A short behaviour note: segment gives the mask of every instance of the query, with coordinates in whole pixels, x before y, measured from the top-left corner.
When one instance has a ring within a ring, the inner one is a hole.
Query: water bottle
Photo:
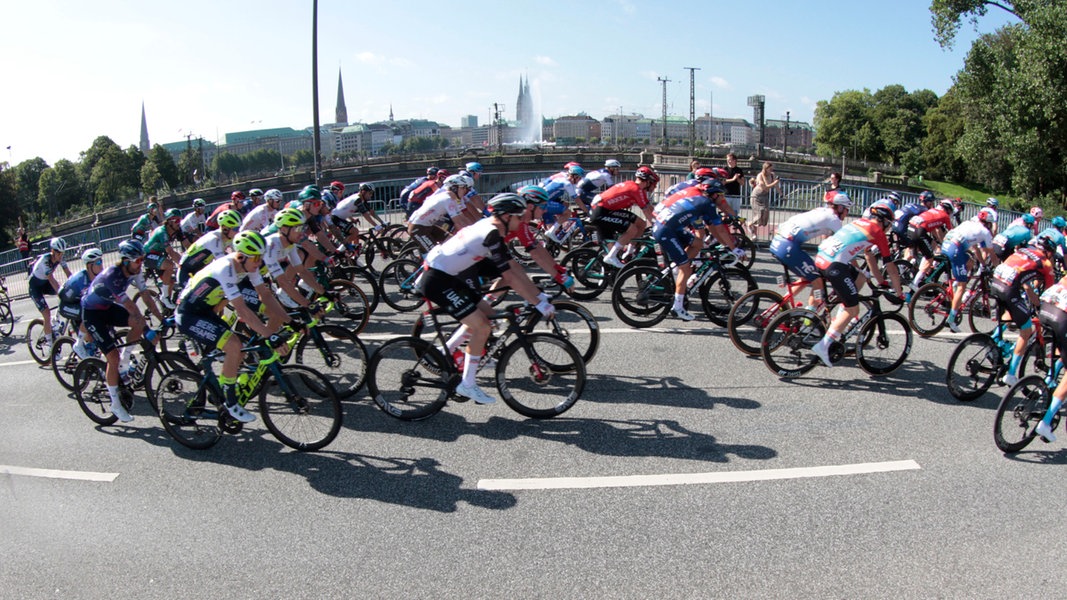
[[[189,357],[195,365],[199,360],[199,351],[196,343],[189,341],[183,341],[182,344],[184,344],[185,349]]]
[[[149,342],[153,342],[158,335],[158,330],[150,329],[145,332],[144,336],[145,340]]]

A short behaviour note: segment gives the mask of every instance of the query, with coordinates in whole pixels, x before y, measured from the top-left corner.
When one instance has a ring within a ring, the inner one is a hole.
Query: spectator
[[[694,158],[689,162],[690,171],[685,180],[690,180],[695,178],[695,172],[703,166],[699,159]]]
[[[733,210],[735,215],[740,214],[741,198],[741,187],[745,177],[744,171],[737,165],[737,156],[732,152],[727,154],[726,158],[727,164],[727,176],[723,180],[723,184],[725,191],[727,201]]]
[[[750,235],[753,239],[757,238],[760,228],[768,226],[769,220],[770,196],[772,190],[779,187],[780,181],[773,169],[773,164],[769,161],[763,163],[761,171],[752,181],[751,203],[754,214],[754,222],[750,224]]]
[[[830,173],[829,178],[829,187],[824,196],[824,200],[828,202],[833,198],[840,189],[842,175],[838,172],[835,171]]]
[[[16,245],[21,257],[26,263],[27,271],[32,266],[31,257],[31,245],[28,239],[27,233],[22,225],[20,219],[20,225],[17,230],[17,234]]]

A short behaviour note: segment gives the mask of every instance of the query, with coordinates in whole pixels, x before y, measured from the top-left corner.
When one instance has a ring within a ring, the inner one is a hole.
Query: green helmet
[[[247,230],[241,232],[235,236],[232,243],[232,247],[237,251],[249,256],[261,256],[265,250],[266,243],[263,237],[260,233],[251,230]]]
[[[206,203],[204,199],[202,198],[195,198],[192,202],[192,206],[195,208],[201,208],[206,207]]]
[[[287,208],[278,212],[274,219],[274,223],[277,227],[296,226],[303,226],[306,222],[305,216],[301,210],[294,208]]]
[[[220,228],[224,227],[232,229],[239,227],[242,221],[240,213],[235,210],[229,209],[220,214],[217,221]]]
[[[305,186],[298,196],[298,200],[307,200],[312,199],[317,200],[321,199],[321,193],[317,186],[309,185]]]
[[[172,208],[167,210],[164,215],[166,220],[175,219],[181,219],[182,215],[180,210],[176,208]]]

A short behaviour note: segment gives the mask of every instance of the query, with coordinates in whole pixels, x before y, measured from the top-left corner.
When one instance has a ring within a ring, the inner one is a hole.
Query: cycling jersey
[[[1011,225],[993,238],[993,247],[999,259],[1004,260],[1014,252],[1015,248],[1025,244],[1033,237],[1033,233],[1030,228],[1024,225]]]
[[[403,188],[400,193],[399,198],[402,205],[406,205],[412,192],[424,183],[428,182],[430,178],[425,176],[416,179]]]
[[[614,185],[594,198],[592,208],[598,207],[608,210],[619,210],[628,209],[635,205],[640,208],[647,206],[649,202],[647,192],[635,181],[625,181]]]
[[[249,230],[258,232],[273,223],[274,218],[279,210],[271,208],[267,202],[256,207],[243,218],[240,227],[240,231],[244,231]]]
[[[1003,285],[1017,287],[1039,277],[1043,283],[1042,287],[1046,288],[1054,284],[1054,278],[1051,261],[1045,254],[1043,250],[1031,247],[1022,247],[1011,255],[994,269],[994,284],[998,282]]]
[[[1040,299],[1043,306],[1047,304],[1053,306],[1061,311],[1067,312],[1067,275],[1049,287],[1041,294]]]
[[[799,245],[805,243],[812,238],[836,233],[844,223],[830,206],[824,206],[794,216],[779,225],[775,236]]]
[[[941,247],[942,252],[950,261],[952,272],[952,277],[956,282],[965,283],[969,280],[969,273],[967,268],[968,256],[967,250],[974,246],[981,248],[989,248],[992,244],[992,234],[983,224],[969,219],[948,232]]]
[[[419,205],[423,204],[425,200],[439,190],[440,186],[435,178],[434,180],[428,180],[413,190],[408,197],[408,203],[411,204]]]
[[[338,204],[331,212],[332,216],[339,219],[347,220],[370,211],[370,209],[366,202],[362,200],[361,194],[357,193],[347,197]]]
[[[276,279],[284,274],[286,267],[293,264],[300,265],[301,261],[297,251],[298,245],[287,245],[280,232],[275,232],[265,236],[266,246],[263,256],[264,266],[271,277]]]
[[[446,188],[442,188],[427,198],[422,204],[409,218],[409,223],[413,225],[432,226],[443,222],[446,217],[454,217],[462,213],[464,207],[461,200],[456,200]]]
[[[68,279],[61,287],[57,294],[60,302],[59,310],[60,314],[69,319],[76,319],[80,318],[81,310],[81,300],[90,283],[90,278],[87,270],[83,269]]]
[[[614,185],[614,181],[610,172],[605,167],[588,173],[579,181],[576,187],[580,198],[586,202],[591,202],[594,195]]]
[[[1020,226],[1026,227],[1030,229],[1036,233],[1038,225],[1037,220],[1031,225],[1027,225],[1023,219],[1023,217],[1019,217],[1010,222],[1009,227]]]
[[[653,233],[654,238],[671,261],[677,265],[687,264],[690,260],[685,249],[692,243],[694,236],[689,232],[688,227],[698,228],[703,227],[705,219],[719,219],[713,201],[709,198],[697,187],[688,187],[664,200],[657,208]]]
[[[180,223],[180,230],[185,235],[187,240],[194,240],[204,233],[205,229],[206,217],[202,212],[199,213],[195,210],[183,217]]]
[[[218,218],[224,211],[232,209],[241,212],[241,206],[235,206],[235,202],[225,202],[214,209],[210,216],[205,220],[205,228],[209,230],[218,229]]]
[[[558,180],[546,179],[541,185],[548,195],[550,202],[559,202],[567,205],[569,200],[578,197],[578,192],[575,187],[568,179],[562,180]]]
[[[31,278],[42,280],[48,280],[57,267],[67,269],[67,265],[62,258],[57,262],[53,262],[51,258],[50,252],[40,256],[34,263],[31,269]]]
[[[121,263],[107,268],[94,279],[82,297],[81,304],[84,311],[106,310],[115,305],[121,305],[130,298],[125,294],[129,286],[134,285],[139,291],[144,291],[147,287],[141,274],[129,275],[124,274]]]
[[[240,287],[241,281],[246,281],[254,287],[263,283],[263,279],[258,272],[238,273],[234,259],[215,260],[200,270],[183,290],[179,299],[178,311],[197,314],[215,314],[215,308],[225,301],[230,301],[243,296]]]
[[[820,243],[816,260],[816,266],[820,269],[826,269],[833,263],[849,263],[859,255],[871,247],[876,247],[882,258],[889,258],[890,250],[886,234],[882,227],[876,220],[862,218],[842,227],[834,234]]]
[[[485,218],[461,230],[451,238],[436,246],[427,253],[424,262],[429,267],[460,278],[473,269],[483,267],[484,259],[489,259],[488,263],[499,273],[506,271],[509,267],[510,256],[503,241],[503,237],[500,233],[492,218]]]
[[[225,255],[232,242],[224,237],[221,230],[214,230],[203,235],[187,248],[181,259],[178,279],[180,284],[184,285],[190,277],[212,261]]]
[[[1067,253],[1067,238],[1058,230],[1053,227],[1049,227],[1039,233],[1036,237],[1041,238],[1049,238],[1057,248],[1063,253]]]
[[[161,224],[159,220],[155,217],[150,215],[149,213],[145,213],[137,220],[131,228],[131,237],[142,239],[150,231]]]
[[[948,229],[951,228],[951,217],[944,209],[937,207],[920,213],[911,218],[908,222],[909,228],[914,228],[928,233],[940,228]]]
[[[892,229],[898,236],[902,236],[906,233],[910,220],[914,217],[928,210],[925,206],[917,203],[913,203],[904,206],[901,210],[896,213],[896,218],[893,224]]]

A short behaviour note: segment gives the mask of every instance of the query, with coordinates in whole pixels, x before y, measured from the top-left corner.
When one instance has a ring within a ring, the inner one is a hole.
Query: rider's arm
[[[510,268],[502,272],[502,277],[507,286],[514,290],[525,300],[531,304],[539,304],[539,299],[540,289],[531,281],[523,268],[513,259],[509,261]]]
[[[268,337],[274,333],[259,317],[255,312],[251,310],[241,297],[237,297],[228,301],[233,308],[238,317],[238,319],[259,335],[263,337]]]

